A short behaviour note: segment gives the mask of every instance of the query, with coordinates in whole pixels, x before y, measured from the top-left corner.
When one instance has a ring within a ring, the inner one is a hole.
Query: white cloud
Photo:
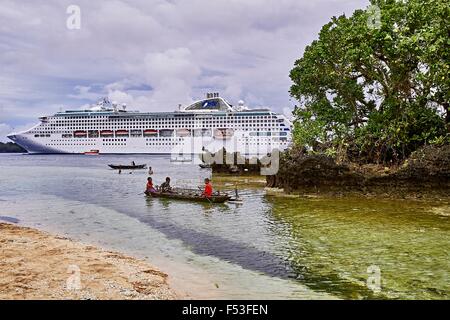
[[[4,123],[0,123],[0,142],[8,142],[12,141],[7,138],[8,133],[9,134],[15,132],[20,132],[28,129],[37,124],[37,122],[33,122],[35,123],[27,123],[17,126],[13,127],[8,124]]]
[[[6,142],[8,139],[6,137],[8,134],[12,132],[12,128],[7,124],[3,123],[0,123],[0,142]]]
[[[246,0],[194,0],[186,1],[140,0],[76,1],[81,9],[81,30],[66,29],[66,8],[72,1],[49,0],[45,2],[2,0],[0,36],[0,64],[2,68],[0,79],[0,123],[31,123],[37,116],[57,111],[62,105],[77,108],[105,96],[141,110],[174,110],[179,103],[186,104],[202,96],[206,91],[217,91],[233,103],[243,98],[248,106],[269,106],[279,111],[290,105],[288,92],[290,84],[288,73],[306,45],[316,38],[319,30],[332,16],[364,7],[368,4],[368,0]]]

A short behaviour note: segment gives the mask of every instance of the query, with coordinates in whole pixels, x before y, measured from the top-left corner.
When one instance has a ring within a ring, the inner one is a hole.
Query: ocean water
[[[146,170],[119,173],[108,168],[108,163],[145,163],[153,167],[155,183],[162,183],[167,175],[172,178],[172,185],[196,187],[202,184],[203,177],[211,177],[211,172],[191,163],[172,163],[170,157],[142,155],[33,155],[9,154],[0,156],[0,220],[34,227],[144,259],[169,274],[170,284],[178,291],[194,298],[307,299],[363,299],[367,298],[450,299],[449,263],[450,233],[450,204],[446,201],[415,201],[350,198],[293,199],[267,196],[262,188],[241,189],[244,202],[218,205],[193,203],[163,199],[148,199],[143,194],[147,176]]]

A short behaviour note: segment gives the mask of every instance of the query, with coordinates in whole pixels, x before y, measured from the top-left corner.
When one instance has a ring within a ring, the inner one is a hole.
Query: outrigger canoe
[[[138,165],[117,165],[109,164],[108,166],[112,168],[112,169],[119,170],[119,169],[124,170],[141,169],[146,169],[146,164]]]
[[[205,197],[198,194],[193,194],[177,192],[162,192],[146,193],[147,195],[155,198],[164,198],[180,200],[209,203],[223,203],[231,199],[230,195],[223,194],[225,195],[214,195],[210,197]]]

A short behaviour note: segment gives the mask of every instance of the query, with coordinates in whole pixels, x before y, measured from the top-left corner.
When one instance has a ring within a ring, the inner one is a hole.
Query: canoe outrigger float
[[[171,192],[163,192],[159,191],[151,193],[146,191],[146,195],[155,198],[164,198],[188,201],[210,203],[223,203],[227,201],[234,201],[228,194],[222,194],[218,193],[214,194],[210,197],[206,197],[201,195],[198,190],[188,189],[177,189],[172,190]]]

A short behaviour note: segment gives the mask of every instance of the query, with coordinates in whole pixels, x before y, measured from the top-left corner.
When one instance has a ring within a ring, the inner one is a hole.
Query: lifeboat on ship
[[[190,137],[191,135],[191,130],[187,129],[180,129],[176,130],[176,133],[177,137]]]
[[[89,151],[84,152],[84,155],[99,155],[99,150],[96,149],[92,149]]]
[[[130,130],[130,132],[131,136],[136,137],[141,137],[142,135],[142,130],[138,129],[134,129]]]
[[[86,131],[78,130],[79,131],[74,131],[73,135],[74,135],[75,138],[83,138],[87,137],[87,133]]]
[[[153,136],[157,136],[158,132],[157,130],[151,129],[147,129],[143,131],[144,136],[148,136],[146,137]]]
[[[173,129],[163,129],[159,131],[160,138],[161,137],[173,137],[174,131]]]
[[[231,138],[234,134],[234,130],[229,128],[218,128],[214,130],[214,138],[220,140],[226,140]]]
[[[100,136],[103,137],[113,137],[114,133],[112,130],[103,130],[100,132]]]
[[[196,137],[211,137],[211,130],[209,129],[205,129],[201,128],[203,129],[194,129],[193,132],[193,136]]]
[[[99,136],[99,131],[97,130],[89,130],[88,133],[88,137],[91,138],[98,138]]]
[[[125,137],[129,136],[129,131],[127,130],[116,130],[115,134],[117,138],[118,137]]]

